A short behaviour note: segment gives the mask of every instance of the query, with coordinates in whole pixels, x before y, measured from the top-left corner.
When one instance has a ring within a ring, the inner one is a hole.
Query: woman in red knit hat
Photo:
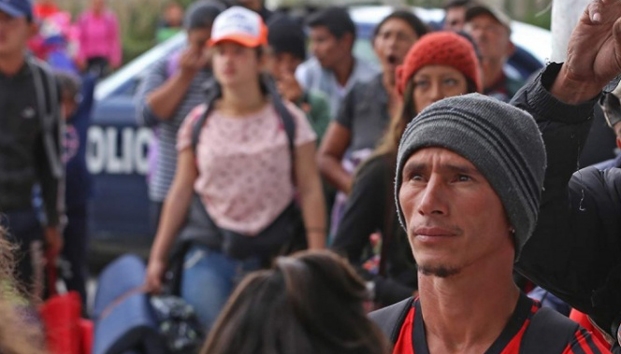
[[[354,265],[361,265],[363,256],[368,254],[371,247],[370,235],[379,231],[382,236],[382,244],[379,262],[366,262],[375,267],[361,267],[369,288],[374,290],[376,306],[385,306],[395,303],[412,295],[417,290],[417,274],[415,262],[409,247],[407,236],[403,229],[399,226],[395,211],[393,188],[397,149],[402,133],[409,122],[423,109],[432,103],[446,97],[481,91],[481,84],[479,64],[474,47],[464,36],[451,32],[438,32],[425,35],[408,52],[403,63],[396,71],[396,89],[402,101],[399,113],[393,116],[388,129],[372,156],[360,167],[355,176],[352,191],[350,195],[332,247],[338,251],[344,253]]]

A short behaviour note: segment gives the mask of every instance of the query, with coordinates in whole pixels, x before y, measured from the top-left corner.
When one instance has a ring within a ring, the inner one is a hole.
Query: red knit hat
[[[406,56],[402,65],[397,68],[396,75],[396,86],[398,93],[402,96],[408,82],[416,72],[425,66],[430,65],[444,65],[452,67],[458,70],[469,80],[474,83],[478,92],[482,92],[482,86],[480,75],[479,63],[473,46],[467,39],[456,33],[447,31],[445,32],[437,32],[426,34],[411,47]]]

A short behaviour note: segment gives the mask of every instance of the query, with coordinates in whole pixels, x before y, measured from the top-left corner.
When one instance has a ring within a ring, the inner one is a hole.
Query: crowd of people
[[[147,69],[135,96],[137,122],[154,130],[148,179],[151,229],[154,235],[143,288],[154,295],[169,290],[189,304],[208,335],[201,353],[604,353],[621,351],[616,336],[621,324],[621,224],[621,175],[618,158],[576,171],[597,105],[617,135],[616,145],[621,149],[621,62],[621,0],[592,0],[570,38],[566,62],[542,65],[511,42],[511,20],[502,11],[471,0],[447,1],[443,29],[433,28],[409,10],[398,9],[379,21],[370,39],[380,66],[353,55],[357,29],[346,8],[321,8],[304,19],[267,10],[262,1],[197,0],[184,12],[177,2],[168,4],[157,33],[160,41],[183,29],[188,43]],[[84,159],[87,127],[96,81],[121,64],[117,19],[102,0],[95,0],[73,27],[52,1],[8,0],[0,3],[0,209],[18,260],[12,287],[10,257],[0,264],[0,282],[8,284],[0,301],[36,303],[45,297],[42,264],[53,264],[60,253],[73,267],[65,282],[85,300],[87,199],[91,189]],[[75,43],[76,53],[60,71],[44,27],[61,23],[63,54]],[[578,324],[534,294],[542,291],[587,319]],[[173,257],[181,266],[170,268]]]

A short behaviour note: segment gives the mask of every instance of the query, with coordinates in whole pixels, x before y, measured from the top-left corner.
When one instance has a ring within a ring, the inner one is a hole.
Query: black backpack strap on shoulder
[[[520,354],[548,354],[563,353],[566,347],[571,343],[576,332],[579,328],[579,325],[565,316],[552,309],[545,307],[541,307],[533,316],[521,342],[520,349]]]
[[[203,127],[209,115],[213,111],[215,100],[221,96],[221,91],[220,86],[216,84],[211,87],[207,93],[206,106],[205,110],[192,126],[192,150],[196,155],[196,149],[199,142],[200,134]]]
[[[264,74],[262,80],[271,98],[274,107],[282,122],[288,141],[288,148],[290,153],[292,180],[293,184],[296,185],[295,172],[295,144],[296,126],[294,118],[283,102],[281,96],[276,87],[274,81],[271,76]]]
[[[409,311],[412,307],[413,302],[413,298],[411,297],[407,299],[392,305],[370,313],[369,317],[388,337],[392,344],[395,344],[397,340],[403,323]]]
[[[61,155],[61,143],[63,138],[64,126],[64,121],[61,116],[60,107],[60,96],[55,78],[46,64],[28,55],[26,62],[33,76],[35,92],[40,120],[42,125],[43,136],[43,142],[49,163],[50,168],[54,177],[60,179],[64,173],[64,167]]]

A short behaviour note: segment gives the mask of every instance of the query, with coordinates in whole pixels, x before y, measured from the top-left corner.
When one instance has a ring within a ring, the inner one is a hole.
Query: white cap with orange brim
[[[212,27],[211,39],[208,44],[212,46],[225,41],[229,41],[234,42],[243,46],[252,48],[267,44],[267,28],[259,14],[243,7],[235,6],[224,11],[216,17]]]

